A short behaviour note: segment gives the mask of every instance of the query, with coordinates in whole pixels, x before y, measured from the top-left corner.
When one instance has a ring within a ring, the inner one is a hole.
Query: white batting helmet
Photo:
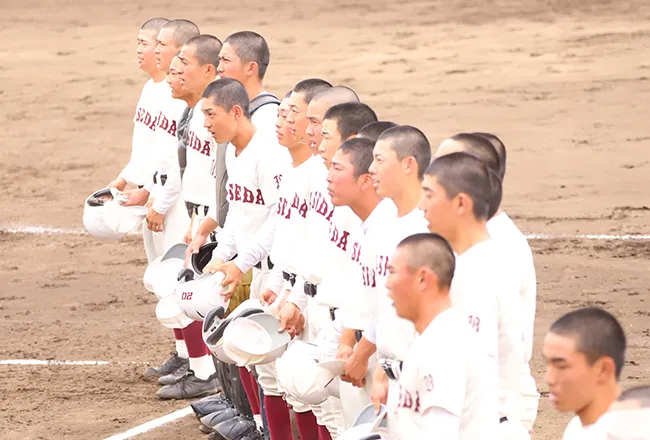
[[[176,299],[175,295],[170,295],[160,299],[156,307],[156,315],[161,324],[165,327],[174,329],[179,328],[184,328],[193,322],[194,320],[186,316],[180,308]]]
[[[147,213],[147,208],[140,206],[132,206],[126,207],[120,204],[118,200],[120,196],[120,192],[113,188],[107,188],[95,192],[88,197],[84,203],[83,224],[88,233],[96,238],[118,240],[139,226]]]
[[[207,273],[200,276],[194,280],[194,272],[190,269],[184,269],[179,275],[179,282],[176,287],[176,297],[181,310],[189,317],[196,321],[203,321],[208,312],[216,307],[228,308],[229,300],[226,300],[221,294],[224,289],[221,285],[225,277],[224,272]]]
[[[269,363],[274,361],[284,353],[291,338],[287,332],[278,332],[280,321],[272,315],[265,313],[257,313],[246,317],[240,317],[236,319],[226,328],[223,338],[223,350],[228,357],[236,362],[238,366],[260,365]]]
[[[361,410],[351,427],[338,437],[339,440],[360,440],[385,439],[388,434],[386,417],[387,408],[384,404],[380,405],[379,413],[376,415],[374,405],[370,404]]]
[[[175,292],[175,289],[178,283],[178,273],[184,269],[186,243],[179,243],[172,246],[164,255],[157,258],[148,265],[143,276],[143,282],[146,289],[156,295],[159,299],[170,295]]]

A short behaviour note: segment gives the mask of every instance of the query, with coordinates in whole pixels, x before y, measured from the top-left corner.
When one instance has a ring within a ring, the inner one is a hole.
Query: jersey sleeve
[[[418,433],[422,439],[427,438],[434,432],[437,439],[451,440],[459,440],[460,436],[460,416],[452,413],[444,408],[436,406],[432,406],[423,411],[420,422],[418,425]]]
[[[419,386],[418,390],[419,402],[419,411],[423,413],[432,408],[440,408],[457,417],[461,416],[465,398],[467,385],[467,364],[461,356],[439,356],[439,353],[433,353],[417,352],[419,366],[418,370],[419,376]],[[448,354],[456,353],[458,348],[449,346]]]
[[[182,187],[180,173],[180,168],[166,170],[167,177],[164,185],[161,185],[156,194],[154,202],[152,206],[153,210],[161,214],[166,214],[167,212],[180,196],[182,191]]]
[[[234,261],[237,266],[242,272],[246,272],[269,255],[274,239],[277,222],[277,212],[275,204],[269,207],[270,211],[265,222],[259,230],[255,232],[255,237],[252,241],[251,245],[237,256]]]
[[[236,215],[236,211],[229,211],[224,225],[219,237],[217,248],[214,249],[212,256],[212,260],[219,259],[226,261],[230,260],[236,253],[235,236],[238,220]]]

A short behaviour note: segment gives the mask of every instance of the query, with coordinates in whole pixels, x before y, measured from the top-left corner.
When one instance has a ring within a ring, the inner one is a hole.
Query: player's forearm
[[[342,330],[341,335],[339,343],[340,346],[353,347],[356,345],[356,331],[353,329],[345,328],[343,329]]]
[[[376,351],[376,345],[368,340],[363,336],[357,344],[355,348],[355,353],[363,359],[368,360]]]
[[[209,217],[206,217],[201,223],[197,231],[197,235],[200,235],[206,237],[210,235],[218,226],[217,222],[213,219]]]

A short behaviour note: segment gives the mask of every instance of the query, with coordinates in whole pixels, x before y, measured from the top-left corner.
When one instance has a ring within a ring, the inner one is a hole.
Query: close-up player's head
[[[438,234],[428,233],[418,233],[410,236],[402,240],[393,254],[388,265],[388,276],[386,282],[386,286],[398,316],[417,324],[421,312],[427,309],[427,305],[444,301],[449,302],[449,291],[455,268],[455,259],[453,251],[447,241]]]
[[[422,131],[413,126],[397,126],[387,130],[380,135],[374,147],[374,160],[370,168],[378,195],[394,199],[407,191],[409,186],[422,180],[424,173],[431,160],[431,147],[426,137]]]
[[[366,194],[375,192],[372,183],[372,179],[368,171],[369,167],[372,162],[372,152],[373,144],[369,140],[353,138],[343,143],[333,157],[331,166],[329,170],[327,179],[328,185],[328,192],[334,206],[353,206]]]
[[[367,124],[377,121],[377,117],[375,113],[368,105],[361,103],[344,103],[330,107],[325,114],[321,131],[322,140],[318,148],[318,152],[323,159],[328,169],[331,165],[331,161],[334,155],[343,142],[356,136],[359,131]]]
[[[233,79],[223,78],[210,83],[202,93],[201,108],[205,116],[205,126],[211,134],[214,140],[218,143],[231,142],[238,135],[239,128],[242,124],[251,123],[249,112],[250,101],[245,88],[239,81]]]
[[[222,45],[219,39],[211,35],[203,34],[189,39],[183,46],[180,52],[179,57],[183,65],[183,71],[181,78],[184,87],[190,91],[200,96],[207,85],[216,79],[217,73],[217,67],[219,63],[219,54]]]
[[[503,183],[505,177],[507,157],[505,144],[501,140],[500,138],[495,135],[491,133],[483,132],[474,132],[473,135],[477,135],[489,141],[495,149],[498,155],[500,167],[499,174]]]
[[[441,235],[453,243],[457,236],[467,230],[467,226],[478,224],[485,224],[489,218],[494,199],[500,194],[501,186],[499,177],[474,156],[463,152],[457,152],[435,159],[426,170],[422,184],[423,192],[420,205],[429,224],[429,230]]]
[[[153,18],[146,21],[141,27],[138,34],[136,50],[136,56],[138,67],[145,72],[153,76],[158,70],[155,53],[157,42],[157,37],[160,30],[169,20],[162,18]]]
[[[588,307],[568,312],[552,324],[544,339],[543,354],[546,361],[546,369],[545,380],[549,387],[551,403],[561,412],[573,412],[578,415],[598,418],[605,413],[618,396],[618,381],[625,361],[626,339],[624,330],[614,316],[605,310],[594,307]]]
[[[308,107],[313,98],[319,93],[333,87],[330,83],[324,80],[317,78],[312,78],[303,80],[296,84],[292,92],[290,100],[291,111],[288,116],[287,121],[293,129],[298,140],[305,143],[310,144],[306,132],[309,122],[307,118],[307,113]]]
[[[606,439],[619,440],[645,440],[650,439],[650,385],[639,385],[628,389],[622,392],[617,401],[612,404],[607,414],[603,415],[602,420],[597,424],[602,426]]]
[[[488,168],[501,177],[501,170],[502,168],[500,158],[497,151],[489,140],[477,134],[463,133],[459,133],[441,142],[435,154],[435,158],[441,157],[456,152],[463,152],[471,154],[481,160]],[[502,194],[502,190],[495,194],[495,198],[491,204],[492,208],[489,213],[490,218],[496,213],[501,202]]]
[[[155,52],[158,69],[164,72],[168,72],[172,59],[180,50],[183,45],[191,38],[200,35],[199,28],[191,21],[184,19],[177,19],[167,22],[160,30],[157,37],[157,45]]]
[[[252,81],[261,85],[270,62],[270,49],[264,37],[257,33],[250,31],[240,31],[230,35],[225,39],[219,55],[218,73],[221,78],[230,78],[238,80],[245,85]]]
[[[175,99],[187,100],[192,93],[184,87],[182,82],[181,77],[183,73],[183,64],[177,54],[172,60],[170,66],[169,73],[166,78],[166,80],[169,85],[171,90],[172,96]]]
[[[361,129],[357,135],[357,137],[370,139],[374,143],[376,143],[378,139],[385,131],[399,125],[394,122],[390,121],[376,121],[368,124]]]
[[[350,88],[343,86],[336,86],[329,89],[324,90],[316,94],[308,105],[306,116],[308,120],[308,124],[306,129],[306,133],[313,151],[316,151],[321,142],[322,138],[321,133],[324,116],[328,109],[335,105],[350,102],[356,103],[360,102],[357,94]]]
[[[296,143],[295,137],[291,128],[286,120],[290,109],[290,98],[291,92],[287,92],[278,107],[278,118],[275,125],[276,129],[276,134],[279,144],[288,148],[292,148]]]

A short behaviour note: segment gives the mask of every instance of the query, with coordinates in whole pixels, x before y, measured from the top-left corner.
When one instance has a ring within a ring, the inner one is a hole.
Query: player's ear
[[[471,198],[468,194],[464,193],[458,193],[453,200],[456,205],[457,213],[459,215],[466,215],[473,212],[473,202]]]
[[[372,178],[370,174],[366,173],[359,176],[358,181],[360,181],[362,190],[369,190],[370,188],[374,188],[374,183]]]
[[[402,160],[402,167],[405,173],[405,174],[409,175],[415,173],[417,173],[417,163],[414,157],[412,156],[408,156]]]
[[[608,356],[604,356],[595,362],[592,368],[596,371],[599,384],[600,383],[607,383],[613,377],[615,377],[616,369],[615,363],[613,359]]]
[[[216,66],[211,64],[207,64],[206,67],[205,72],[205,76],[208,77],[212,76],[216,76]]]
[[[258,76],[258,71],[259,67],[257,63],[254,61],[249,61],[245,66],[245,71],[247,76]]]
[[[235,119],[239,120],[243,115],[243,110],[241,106],[235,104],[231,109],[231,112],[235,118]]]

